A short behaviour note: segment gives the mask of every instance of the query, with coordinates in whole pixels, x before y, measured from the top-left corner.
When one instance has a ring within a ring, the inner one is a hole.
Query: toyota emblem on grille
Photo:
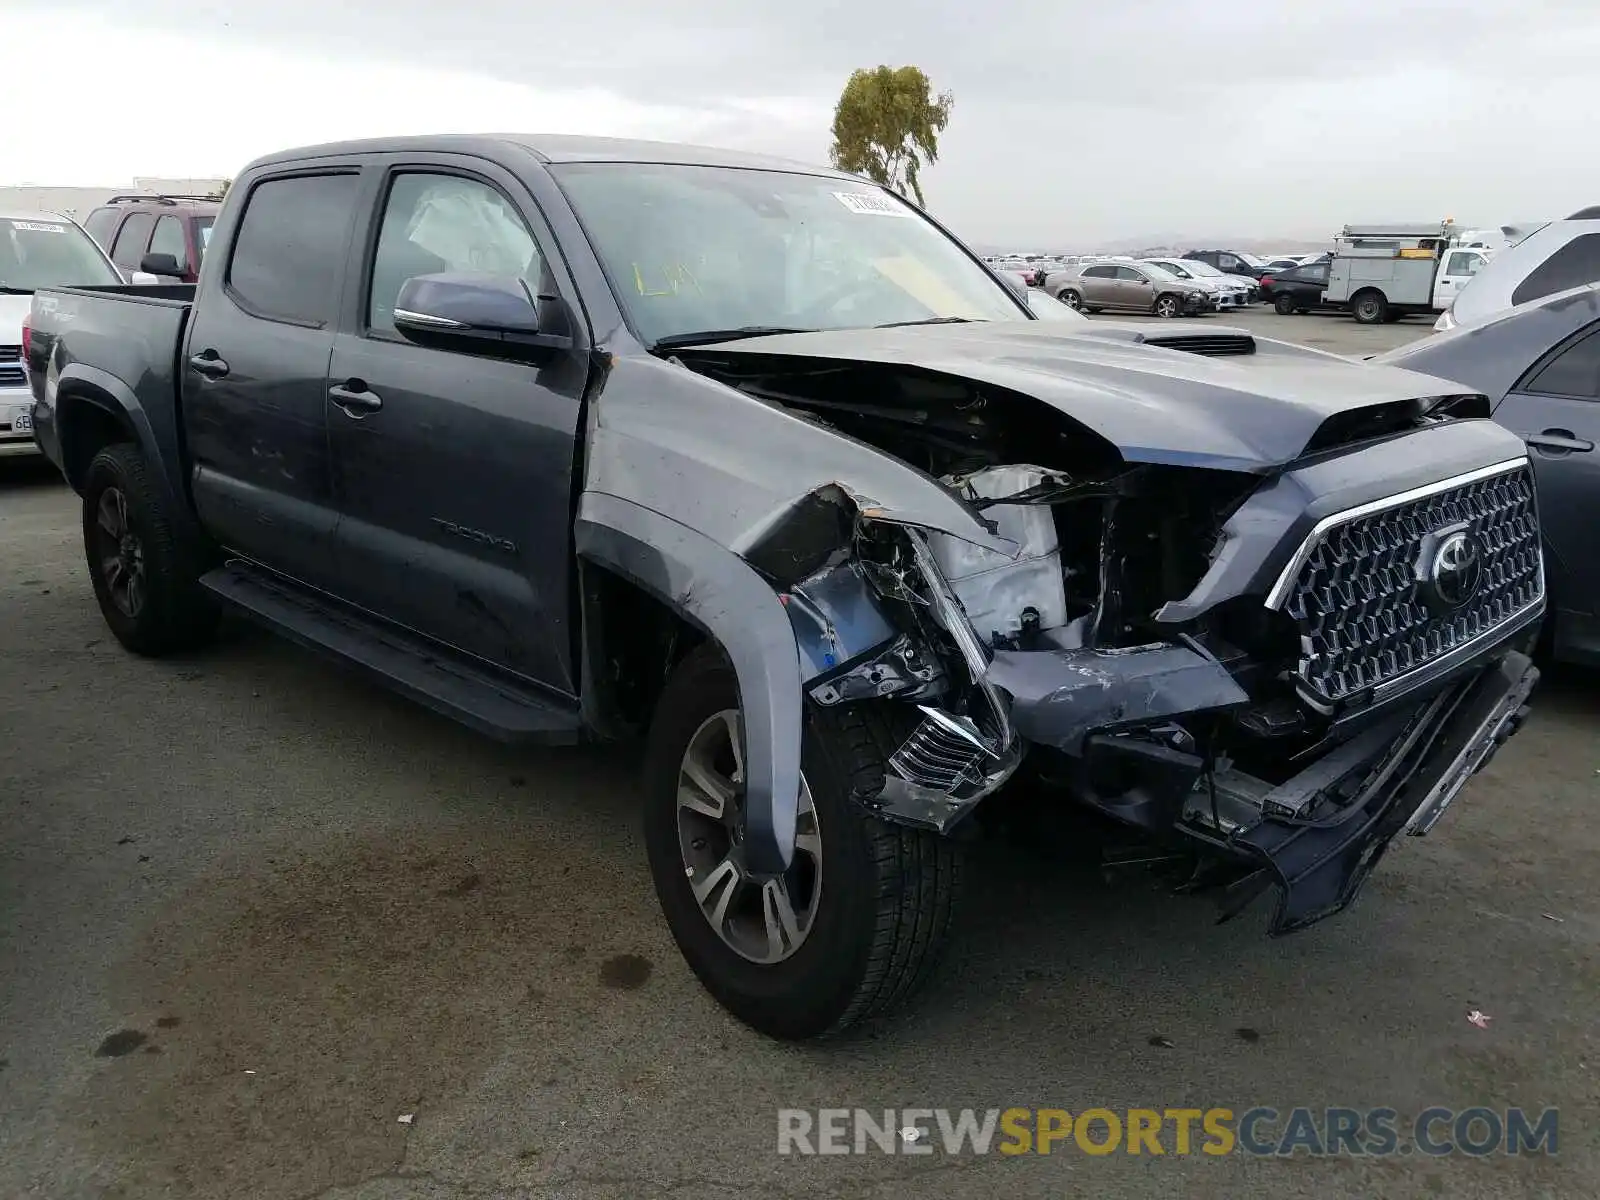
[[[1447,610],[1458,608],[1473,598],[1478,592],[1482,580],[1483,565],[1477,542],[1469,531],[1459,530],[1441,538],[1433,548],[1426,578],[1429,589],[1438,606]]]

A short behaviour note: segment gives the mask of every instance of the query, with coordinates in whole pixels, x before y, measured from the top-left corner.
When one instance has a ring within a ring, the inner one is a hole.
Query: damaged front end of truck
[[[607,505],[638,504],[666,526],[634,537],[655,557],[659,586],[708,630],[764,628],[760,646],[730,647],[745,705],[752,862],[781,871],[791,854],[802,707],[870,706],[893,747],[881,779],[855,798],[885,820],[951,835],[1008,782],[1025,776],[1063,804],[1078,803],[1142,832],[1223,883],[1225,917],[1276,886],[1272,933],[1294,931],[1344,908],[1397,833],[1422,834],[1522,719],[1538,674],[1527,657],[1545,601],[1532,473],[1516,442],[1485,420],[1480,397],[1426,395],[1425,378],[1281,354],[1258,365],[1258,384],[1226,358],[1258,353],[1254,341],[1229,331],[1185,347],[1099,327],[1067,347],[1026,330],[867,340],[760,338],[615,370],[596,409],[580,545],[596,551]],[[1316,381],[1359,372],[1386,395],[1287,402],[1273,396],[1292,368]],[[679,561],[670,535],[724,548],[740,565]]]

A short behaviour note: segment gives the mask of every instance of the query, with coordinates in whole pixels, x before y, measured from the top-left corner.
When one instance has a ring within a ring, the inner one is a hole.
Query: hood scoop
[[[1213,357],[1249,355],[1256,354],[1256,344],[1252,335],[1243,331],[1179,333],[1156,336],[1148,336],[1143,339],[1145,344]]]

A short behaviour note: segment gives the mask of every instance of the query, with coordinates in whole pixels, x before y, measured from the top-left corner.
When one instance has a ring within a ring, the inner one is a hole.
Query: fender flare
[[[577,555],[606,567],[657,598],[716,640],[729,657],[737,678],[744,725],[746,852],[752,871],[777,874],[792,862],[801,771],[803,684],[797,641],[789,615],[770,584],[736,554],[694,530],[651,509],[610,494],[588,491],[581,496],[574,529]]]
[[[72,363],[61,370],[54,384],[53,399],[57,443],[61,453],[65,472],[69,422],[63,419],[62,392],[66,392],[69,400],[99,408],[122,422],[130,429],[142,453],[172,499],[177,495],[175,483],[170,477],[167,460],[160,452],[158,442],[148,416],[132,390],[113,374],[81,363]],[[102,394],[112,402],[107,404],[96,397],[80,394],[80,388]],[[76,488],[81,481],[73,478],[71,482]]]

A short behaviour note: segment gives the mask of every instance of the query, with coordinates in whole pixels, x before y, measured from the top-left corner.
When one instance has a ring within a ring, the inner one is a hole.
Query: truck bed
[[[117,401],[143,428],[136,431],[147,448],[161,451],[159,464],[170,485],[182,476],[174,454],[182,443],[176,389],[181,376],[178,366],[195,285],[158,284],[46,288],[35,293],[30,319],[29,376],[36,409],[36,438],[43,452],[77,486],[76,470],[83,464],[70,463],[59,438],[56,408],[59,403],[95,402],[97,394]],[[48,391],[45,384],[52,363],[58,386]]]

